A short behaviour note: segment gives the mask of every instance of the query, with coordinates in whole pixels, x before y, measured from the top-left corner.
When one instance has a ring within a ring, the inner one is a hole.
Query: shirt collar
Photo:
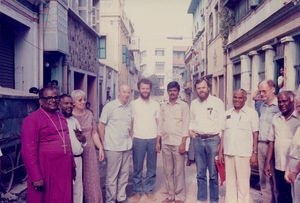
[[[275,97],[270,105],[266,105],[268,104],[265,102],[262,104],[265,106],[277,106],[278,104],[277,97]]]
[[[292,114],[286,119],[285,118],[282,114],[281,112],[279,115],[279,117],[282,119],[287,120],[291,120],[289,119],[294,118],[298,119],[297,115],[297,111],[295,109]]]
[[[120,106],[123,107],[127,107],[129,103],[128,101],[125,105],[123,105],[118,98],[117,100],[116,98],[116,103],[119,108]]]
[[[179,103],[180,99],[177,98],[177,99],[174,104],[179,104],[180,102]],[[170,101],[168,99],[166,103],[171,105]]]

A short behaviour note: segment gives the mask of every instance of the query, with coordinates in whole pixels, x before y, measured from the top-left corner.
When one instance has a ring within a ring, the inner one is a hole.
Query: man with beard
[[[257,165],[257,145],[259,122],[258,114],[255,110],[244,105],[247,99],[247,91],[241,89],[234,92],[233,97],[233,102],[234,108],[229,109],[226,113],[225,130],[223,136],[222,134],[219,150],[219,160],[224,163],[223,152],[225,156],[226,185],[226,192],[225,203],[250,203],[250,165]]]
[[[162,203],[167,203],[175,201],[175,203],[183,203],[185,200],[186,191],[185,182],[185,171],[184,164],[185,156],[184,156],[186,144],[186,140],[188,136],[189,114],[189,109],[188,104],[178,98],[180,88],[179,84],[175,80],[167,85],[167,91],[169,96],[169,100],[161,105],[159,124],[159,131],[156,146],[156,150],[159,154],[160,150],[160,146],[162,149],[163,165],[165,177],[165,183],[168,195],[168,197]],[[162,148],[160,145],[160,141],[162,138]]]
[[[130,166],[132,143],[131,133],[132,129],[131,121],[132,113],[130,104],[128,103],[130,98],[130,87],[127,85],[121,85],[119,88],[118,99],[112,101],[105,105],[100,118],[98,127],[102,141],[104,142],[105,155],[107,163],[106,186],[106,203],[126,202],[126,187],[128,183],[129,172]]]
[[[207,168],[209,171],[209,180],[210,202],[218,202],[219,197],[218,178],[218,174],[217,169],[215,163],[215,158],[218,154],[218,149],[220,141],[220,137],[223,132],[224,128],[225,114],[224,103],[218,98],[214,96],[209,95],[210,90],[206,79],[198,79],[195,83],[195,87],[198,98],[192,101],[190,109],[190,121],[189,132],[194,142],[195,156],[196,165],[197,171],[197,183],[198,187],[197,198],[199,202],[206,202],[207,198]]]
[[[142,192],[142,178],[143,166],[146,153],[147,155],[147,164],[146,162],[147,169],[145,181],[143,189],[148,199],[152,201],[157,200],[153,193],[153,189],[155,184],[156,174],[156,163],[157,161],[156,144],[158,121],[160,108],[159,103],[151,99],[150,100],[150,95],[152,84],[150,80],[144,78],[139,81],[137,85],[140,95],[140,97],[132,102],[133,118],[132,116],[133,126],[133,166],[134,170],[133,175],[133,191],[135,194],[132,199],[134,202],[138,202],[141,198]]]
[[[67,123],[65,118],[61,113],[57,111],[59,102],[59,98],[55,89],[51,88],[44,88],[39,93],[39,102],[41,107],[36,111],[31,114],[24,119],[22,127],[21,144],[21,153],[28,176],[27,185],[27,203],[48,203],[57,202],[72,203],[72,169],[75,165],[72,153]]]
[[[81,134],[81,128],[79,123],[76,118],[75,119],[72,115],[73,103],[71,96],[66,94],[64,94],[60,96],[60,109],[67,121],[73,154],[76,165],[76,177],[73,183],[73,199],[74,203],[82,203],[83,201],[83,195],[82,174],[82,159],[83,147],[86,143],[86,138],[82,135]]]
[[[297,117],[297,113],[294,109],[294,93],[291,91],[284,91],[279,93],[277,97],[278,101],[278,106],[281,113],[275,115],[272,120],[272,123],[268,137],[269,143],[266,165],[264,170],[266,177],[271,175],[270,163],[274,150],[275,164],[275,174],[276,182],[278,193],[278,203],[292,203],[291,190],[291,185],[284,180],[284,174],[286,169],[289,149],[294,135],[300,123]]]

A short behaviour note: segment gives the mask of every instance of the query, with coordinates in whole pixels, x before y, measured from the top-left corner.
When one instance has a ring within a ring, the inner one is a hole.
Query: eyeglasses
[[[41,99],[44,99],[48,101],[52,99],[57,100],[59,100],[59,96],[50,97],[52,96],[48,97],[41,97]]]

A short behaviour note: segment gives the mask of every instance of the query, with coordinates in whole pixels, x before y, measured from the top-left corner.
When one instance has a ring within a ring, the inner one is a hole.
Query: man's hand
[[[43,191],[44,189],[44,182],[42,178],[41,180],[40,180],[33,182],[32,183],[33,186],[36,191]]]
[[[186,149],[185,151],[186,143],[184,142],[180,144],[178,150],[179,153],[181,154],[185,153]]]
[[[73,167],[72,170],[72,178],[75,182],[76,176],[76,168]]]
[[[253,153],[252,152],[252,156],[250,158],[250,165],[252,166],[256,166],[258,163],[257,154]]]
[[[155,149],[157,153],[160,153],[161,148],[160,143],[158,140],[156,143]]]
[[[223,165],[224,161],[224,155],[222,151],[223,150],[219,150],[218,155],[218,159],[219,163],[222,163]]]
[[[267,163],[265,167],[264,172],[267,177],[271,177],[272,176],[270,166],[271,165]]]
[[[102,147],[100,148],[99,149],[99,160],[101,163],[104,159],[104,152]]]
[[[290,183],[294,183],[297,176],[297,173],[295,172],[289,172],[288,177],[288,178],[290,182]]]
[[[195,138],[197,134],[193,131],[191,130],[189,130],[189,135],[193,138]]]

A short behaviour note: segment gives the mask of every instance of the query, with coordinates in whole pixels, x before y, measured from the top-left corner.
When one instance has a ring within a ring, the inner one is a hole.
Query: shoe
[[[141,197],[141,195],[140,194],[136,194],[133,196],[132,197],[130,202],[133,203],[138,203],[140,201]]]
[[[157,200],[154,194],[148,193],[150,194],[146,194],[146,196],[149,200],[154,201],[156,201]]]
[[[175,203],[184,203],[184,201],[180,200],[175,200]]]
[[[171,203],[173,201],[168,199],[170,198],[166,198],[166,199],[161,202],[164,203]]]

